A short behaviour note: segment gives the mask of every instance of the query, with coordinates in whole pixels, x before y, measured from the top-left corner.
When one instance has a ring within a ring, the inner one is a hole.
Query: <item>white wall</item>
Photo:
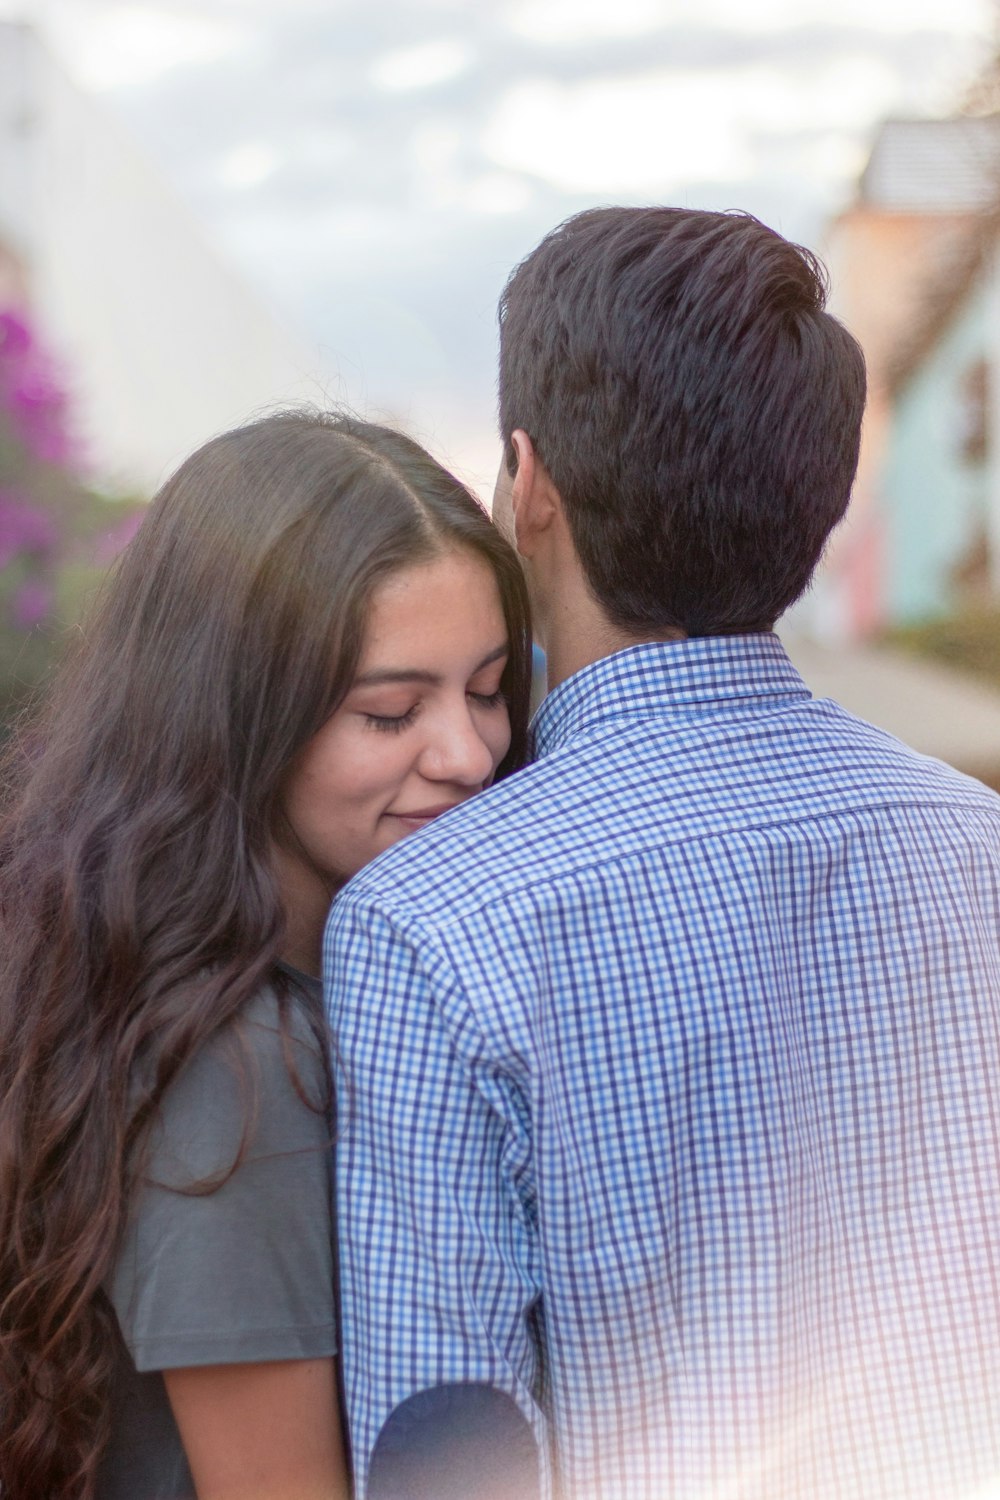
[[[37,319],[67,369],[86,450],[98,478],[122,487],[154,488],[187,452],[209,436],[269,404],[323,398],[320,357],[277,324],[256,297],[204,242],[195,222],[113,120],[71,82],[34,33],[24,27],[0,22],[0,236],[19,249],[27,264],[32,305]]]

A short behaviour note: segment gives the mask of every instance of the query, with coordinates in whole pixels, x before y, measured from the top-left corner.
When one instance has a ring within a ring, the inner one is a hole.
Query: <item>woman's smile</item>
[[[424,826],[446,812],[450,811],[456,806],[460,805],[460,800],[447,803],[443,803],[433,807],[410,811],[399,811],[391,810],[383,816],[394,818],[414,829]]]

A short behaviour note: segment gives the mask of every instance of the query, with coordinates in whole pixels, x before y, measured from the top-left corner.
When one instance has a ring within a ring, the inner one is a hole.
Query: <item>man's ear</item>
[[[511,485],[511,511],[516,548],[523,557],[531,558],[540,540],[556,519],[561,503],[546,469],[536,452],[528,433],[521,429],[514,429],[510,440],[516,456],[517,466]]]

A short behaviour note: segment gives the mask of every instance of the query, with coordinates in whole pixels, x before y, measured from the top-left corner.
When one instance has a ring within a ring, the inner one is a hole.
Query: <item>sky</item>
[[[37,22],[73,76],[119,117],[196,215],[208,240],[318,354],[324,393],[370,416],[393,416],[485,490],[494,461],[495,305],[508,271],[556,222],[595,202],[665,202],[716,209],[747,208],[783,233],[822,251],[824,224],[850,197],[878,121],[887,117],[951,112],[988,54],[996,10],[993,0],[158,0],[0,0],[0,14]]]

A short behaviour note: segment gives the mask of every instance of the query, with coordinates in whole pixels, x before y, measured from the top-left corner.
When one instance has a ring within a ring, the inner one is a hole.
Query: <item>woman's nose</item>
[[[462,710],[442,715],[433,726],[428,725],[430,735],[421,759],[421,771],[430,779],[477,787],[485,784],[490,778],[494,769],[494,759],[491,749],[482,736],[467,706],[463,704]]]

